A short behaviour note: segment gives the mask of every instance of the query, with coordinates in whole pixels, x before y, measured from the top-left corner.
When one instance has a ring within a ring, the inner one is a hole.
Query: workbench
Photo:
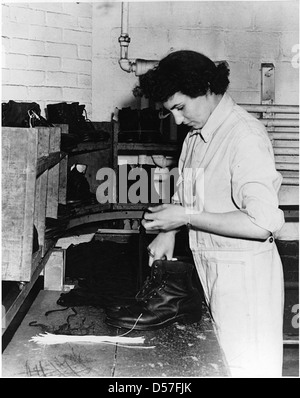
[[[140,348],[124,347],[118,343],[108,344],[99,343],[95,344],[88,343],[82,344],[68,343],[45,346],[29,340],[34,336],[45,331],[51,332],[59,330],[63,333],[68,329],[73,334],[89,334],[105,336],[112,336],[125,333],[126,329],[117,329],[104,324],[105,314],[104,309],[90,306],[86,307],[74,307],[61,311],[53,311],[46,316],[46,312],[64,308],[56,304],[60,291],[51,291],[41,290],[4,352],[2,356],[2,377],[9,378],[38,378],[42,377],[85,378],[175,378],[226,377],[230,376],[223,354],[218,343],[211,318],[204,303],[202,320],[190,325],[174,324],[162,329],[154,331],[131,331],[127,337],[139,337],[144,336],[145,340]],[[29,326],[39,324],[44,326]]]

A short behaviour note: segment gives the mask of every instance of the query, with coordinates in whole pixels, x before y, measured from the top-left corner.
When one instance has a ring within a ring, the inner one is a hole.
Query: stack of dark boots
[[[161,328],[176,322],[183,323],[192,323],[200,321],[202,314],[202,295],[198,289],[194,286],[192,280],[195,269],[193,264],[184,261],[176,260],[156,260],[153,264],[151,270],[151,277],[147,278],[141,290],[137,293],[135,303],[129,306],[116,308],[106,308],[106,321],[108,325],[120,328],[143,330],[153,330]]]
[[[160,132],[160,126],[159,111],[155,109],[149,108],[145,108],[140,111],[140,136],[139,141],[145,143],[154,143],[162,141],[162,136]]]
[[[119,142],[133,142],[154,143],[158,143],[163,141],[163,137],[160,130],[160,126],[159,111],[151,108],[145,108],[141,110],[133,109],[127,107],[119,110],[118,117],[120,126],[120,130],[118,136]]]
[[[126,107],[119,110],[118,117],[120,126],[120,130],[118,136],[118,140],[121,142],[139,142],[139,117],[138,110],[129,108],[131,107]]]
[[[62,103],[52,104],[47,105],[48,120],[53,124],[68,124],[69,128],[69,133],[68,137],[62,137],[62,141],[67,143],[71,141],[71,138],[76,143],[83,142],[87,142],[91,141],[95,142],[107,140],[109,137],[107,132],[101,130],[97,130],[92,122],[87,118],[86,114],[85,105],[81,105],[77,102],[68,103],[63,101]]]

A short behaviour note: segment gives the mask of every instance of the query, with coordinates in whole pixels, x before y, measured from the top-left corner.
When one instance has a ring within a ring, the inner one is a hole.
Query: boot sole
[[[127,323],[126,322],[118,321],[118,319],[113,319],[107,318],[106,317],[105,322],[107,325],[119,328],[131,329],[135,330],[148,331],[155,330],[166,327],[176,322],[180,323],[181,324],[190,324],[195,323],[200,321],[202,317],[202,315],[192,315],[194,316],[186,315],[182,315],[169,319],[168,319],[163,322],[156,324],[147,325],[139,324],[137,323],[136,325]]]

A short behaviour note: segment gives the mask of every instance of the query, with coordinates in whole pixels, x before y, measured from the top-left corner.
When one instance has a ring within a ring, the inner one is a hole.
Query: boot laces
[[[142,287],[138,293],[137,293],[135,298],[139,301],[143,301],[143,297],[144,298],[151,293],[152,290],[155,289],[156,286],[159,286],[158,277],[157,279],[157,275],[154,271],[153,275],[147,277]]]
[[[140,295],[138,294],[137,300],[146,304],[154,297],[158,295],[158,292],[164,289],[166,285],[166,280],[164,279],[158,284],[157,280],[153,281],[153,277],[152,280],[147,281],[147,286],[145,286],[145,288],[141,290]]]

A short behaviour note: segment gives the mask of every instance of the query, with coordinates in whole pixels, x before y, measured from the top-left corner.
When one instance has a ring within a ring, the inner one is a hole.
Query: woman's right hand
[[[150,268],[154,261],[160,259],[164,259],[171,260],[173,256],[174,249],[175,243],[175,239],[176,231],[170,231],[166,232],[160,232],[152,242],[148,245],[149,263]]]

